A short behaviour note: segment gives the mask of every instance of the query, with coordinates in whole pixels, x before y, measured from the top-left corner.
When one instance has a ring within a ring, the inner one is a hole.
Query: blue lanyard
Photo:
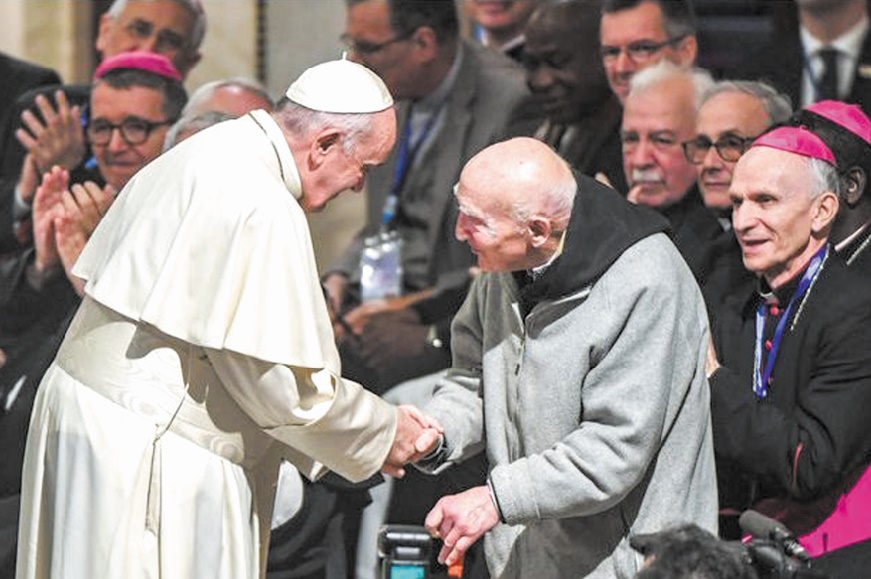
[[[766,305],[764,301],[758,305],[756,316],[756,338],[754,372],[753,391],[757,398],[762,399],[768,397],[768,387],[788,319],[794,306],[806,293],[812,285],[822,268],[823,264],[828,256],[828,246],[826,245],[813,256],[799,283],[798,287],[788,304],[776,326],[770,350],[763,370],[761,361],[764,338],[764,331],[766,312]]]
[[[399,194],[406,181],[410,169],[416,156],[429,136],[444,106],[443,100],[436,109],[428,118],[416,142],[411,145],[412,108],[409,109],[399,148],[393,184],[390,193],[385,201],[382,213],[382,227],[387,227],[396,216]]]

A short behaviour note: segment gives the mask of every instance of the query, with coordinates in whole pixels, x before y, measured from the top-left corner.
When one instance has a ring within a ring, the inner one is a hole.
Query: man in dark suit
[[[700,97],[714,83],[705,71],[684,69],[665,62],[636,73],[632,78],[629,94],[626,99],[622,122],[623,166],[629,186],[628,200],[650,206],[668,219],[671,225],[673,240],[700,284],[704,283],[715,264],[710,245],[722,230],[712,213],[705,207],[697,186],[695,167],[685,156],[680,143],[694,138],[697,107]]]
[[[851,553],[850,562],[860,556],[867,564],[859,574],[832,568],[830,576],[848,579],[866,576],[871,546],[871,523],[866,506],[871,492],[871,430],[867,425],[867,409],[871,402],[871,294],[867,289],[867,278],[848,266],[827,241],[838,210],[841,183],[833,153],[820,138],[805,127],[780,127],[760,137],[738,162],[732,181],[733,223],[746,267],[760,277],[756,291],[736,297],[736,306],[725,309],[712,333],[713,343],[705,369],[711,385],[715,453],[717,457],[721,508],[736,513],[751,507],[786,524],[813,556],[827,555],[849,546],[865,545]]]
[[[797,24],[782,28],[765,49],[746,55],[744,64],[738,72],[740,77],[754,80],[761,79],[772,83],[775,87],[789,95],[797,108],[825,99],[841,100],[860,105],[867,114],[871,109],[871,40],[867,0],[796,0]]]
[[[21,95],[0,128],[0,145],[3,155],[0,159],[0,253],[20,247],[22,238],[26,238],[28,227],[15,227],[16,222],[28,215],[33,196],[42,174],[53,166],[58,165],[73,172],[74,178],[87,177],[85,167],[90,157],[82,129],[82,113],[89,98],[89,87],[85,85],[63,85],[27,92]],[[199,48],[205,33],[205,15],[199,0],[115,0],[106,13],[101,16],[95,47],[104,59],[126,51],[145,50],[162,54],[171,60],[181,74],[186,75],[200,59]]]
[[[527,26],[526,33],[527,41],[523,63],[527,73],[527,84],[546,115],[546,119],[535,132],[535,136],[552,147],[578,171],[591,176],[602,174],[613,187],[624,194],[627,188],[622,166],[622,156],[619,130],[622,113],[620,102],[609,86],[598,52],[599,6],[595,3],[574,0],[557,4],[544,4],[534,13]]]

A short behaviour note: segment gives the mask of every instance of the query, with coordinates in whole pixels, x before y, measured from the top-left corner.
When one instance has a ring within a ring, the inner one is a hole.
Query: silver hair
[[[674,78],[683,78],[690,81],[694,89],[694,98],[696,113],[701,105],[703,96],[715,84],[708,70],[694,67],[692,68],[680,67],[666,60],[662,60],[657,64],[642,70],[633,75],[630,81],[630,94],[642,91]]]
[[[234,77],[230,78],[217,80],[206,83],[197,88],[190,97],[187,104],[184,109],[183,115],[197,115],[208,111],[208,109],[201,109],[202,105],[207,102],[218,89],[226,87],[237,87],[244,91],[254,95],[270,103],[271,107],[275,105],[274,101],[264,86],[257,81],[242,77]]]
[[[191,39],[190,50],[195,51],[199,49],[203,41],[207,27],[206,16],[201,0],[172,0],[186,9],[195,15],[195,21]],[[106,12],[113,18],[118,17],[124,10],[130,0],[115,0]]]
[[[224,121],[236,118],[232,115],[218,111],[207,111],[199,114],[191,115],[183,114],[181,118],[173,124],[167,132],[164,141],[163,152],[178,144],[178,136],[185,132],[195,133]]]
[[[786,122],[793,113],[790,96],[779,92],[769,84],[759,81],[731,80],[718,81],[703,94],[702,105],[716,95],[728,92],[740,92],[756,98],[761,102],[771,125]]]
[[[342,146],[345,153],[350,153],[362,137],[372,130],[372,113],[330,113],[313,110],[298,104],[285,98],[279,104],[277,116],[282,122],[286,130],[299,135],[307,135],[311,132],[329,127],[344,133],[345,137],[342,141]]]
[[[835,193],[839,199],[842,197],[843,187],[843,182],[836,167],[823,160],[814,158],[808,158],[807,164],[809,177],[808,188],[808,193],[811,199],[815,199],[825,192],[829,191]]]

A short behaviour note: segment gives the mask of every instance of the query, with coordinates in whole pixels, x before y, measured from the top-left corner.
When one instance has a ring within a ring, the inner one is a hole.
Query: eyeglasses
[[[356,40],[352,38],[347,34],[343,34],[339,40],[351,51],[362,56],[366,56],[374,54],[381,51],[392,44],[407,40],[413,36],[416,30],[413,30],[396,36],[386,41],[379,43],[375,43],[362,40]]]
[[[713,146],[722,160],[729,162],[736,162],[757,137],[741,137],[734,135],[726,135],[713,142],[707,136],[700,136],[688,141],[682,143],[683,150],[688,161],[694,164],[701,164],[706,156],[709,149]]]
[[[681,42],[686,36],[680,36],[660,42],[648,40],[641,40],[630,43],[623,48],[618,46],[610,46],[604,45],[600,47],[600,55],[604,63],[611,63],[617,60],[621,53],[625,50],[628,58],[634,62],[640,64],[648,62],[650,60],[666,47],[675,45]]]
[[[125,118],[120,124],[115,124],[103,119],[95,119],[88,125],[86,133],[91,144],[99,146],[108,145],[115,129],[119,129],[122,137],[128,145],[137,145],[143,143],[157,127],[170,125],[176,121],[171,118],[163,121],[150,121],[134,116]]]

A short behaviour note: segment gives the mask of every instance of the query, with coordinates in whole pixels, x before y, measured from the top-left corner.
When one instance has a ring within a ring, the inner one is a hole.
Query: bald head
[[[547,262],[558,247],[560,238],[568,223],[577,186],[569,166],[547,146],[537,140],[529,138],[517,138],[492,145],[480,152],[468,162],[462,171],[456,193],[460,213],[456,229],[458,239],[468,242],[473,252],[477,254],[481,269],[495,271],[510,271],[532,268]]]

